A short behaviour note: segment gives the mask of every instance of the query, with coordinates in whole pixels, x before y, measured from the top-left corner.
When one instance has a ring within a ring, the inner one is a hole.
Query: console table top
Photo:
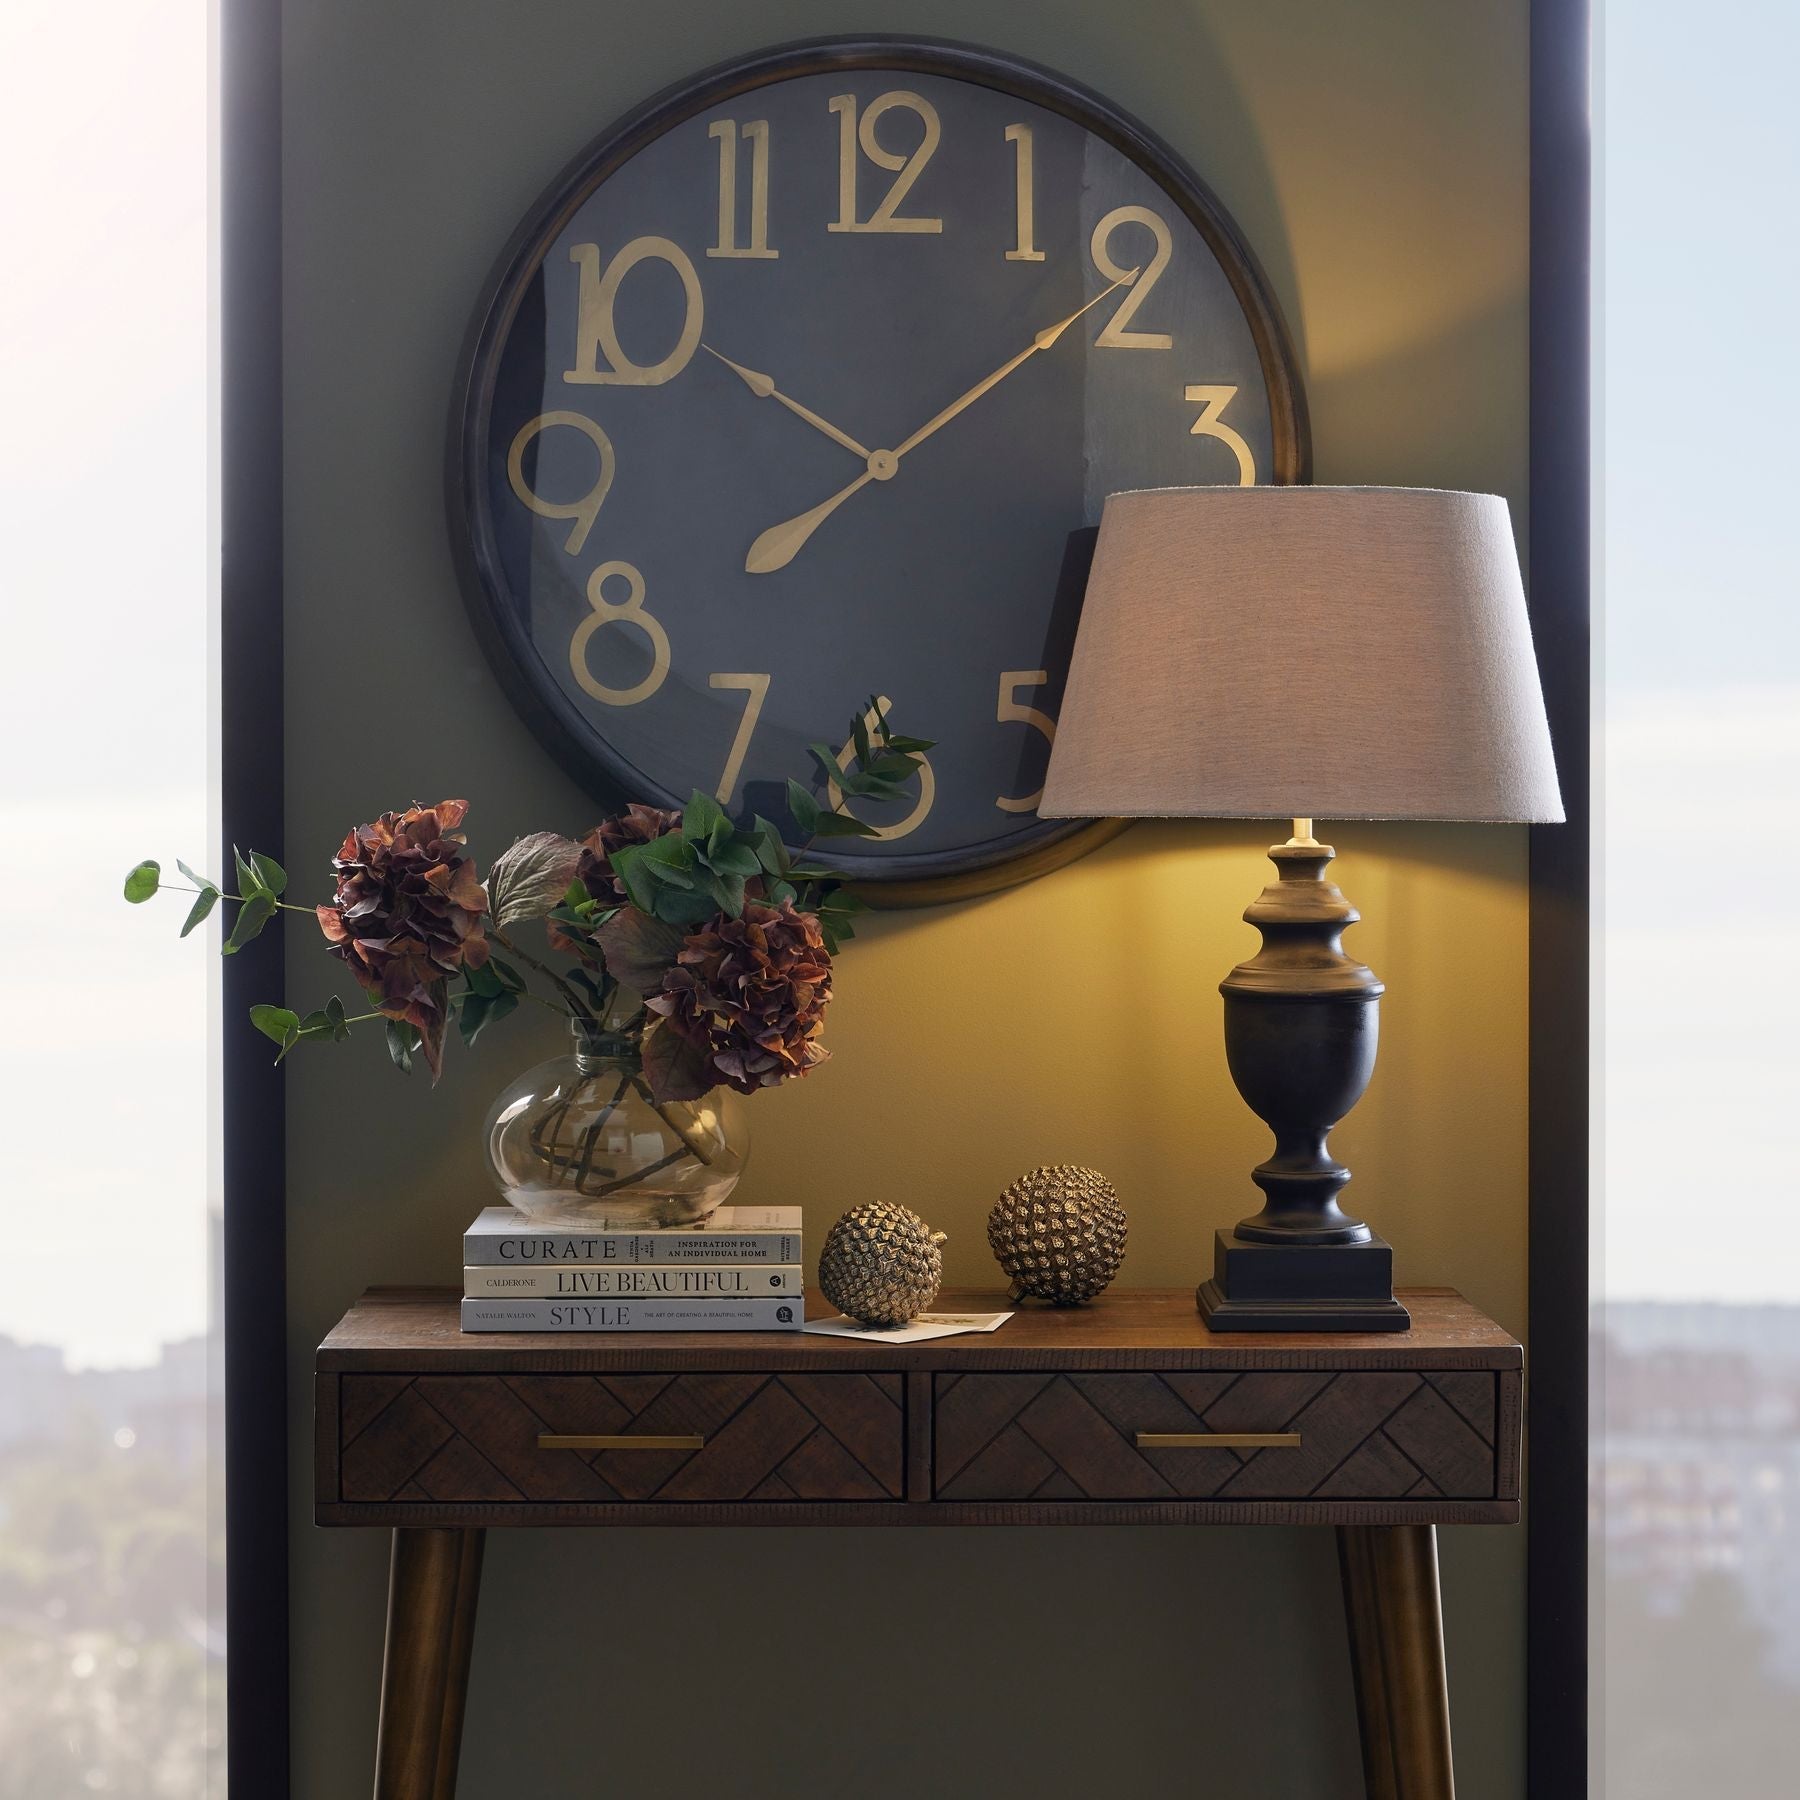
[[[455,1290],[437,1287],[378,1287],[364,1293],[318,1347],[319,1373],[422,1371],[562,1372],[601,1369],[809,1370],[874,1369],[929,1371],[1063,1369],[1519,1369],[1524,1355],[1518,1342],[1451,1288],[1427,1287],[1400,1291],[1414,1321],[1408,1332],[1363,1334],[1212,1333],[1201,1323],[1191,1289],[1113,1288],[1086,1306],[1065,1309],[1010,1301],[1002,1290],[953,1289],[940,1294],[933,1311],[1015,1312],[999,1330],[910,1343],[853,1340],[797,1333],[462,1333]],[[831,1316],[836,1309],[809,1291],[807,1317]]]

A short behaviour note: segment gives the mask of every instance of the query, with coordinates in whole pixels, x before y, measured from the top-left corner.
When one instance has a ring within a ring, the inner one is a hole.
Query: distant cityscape
[[[156,1362],[143,1368],[69,1370],[60,1350],[0,1339],[0,1800],[36,1800],[95,1791],[126,1800],[188,1800],[223,1791],[223,1536],[220,1384],[217,1346],[204,1336],[164,1345]]]

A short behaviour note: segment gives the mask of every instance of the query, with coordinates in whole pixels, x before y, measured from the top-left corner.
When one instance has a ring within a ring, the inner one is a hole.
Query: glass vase
[[[507,1201],[537,1222],[601,1229],[689,1224],[705,1219],[727,1198],[739,1179],[750,1148],[747,1108],[737,1092],[721,1086],[698,1101],[656,1101],[643,1074],[640,1042],[632,1035],[606,1032],[574,1022],[572,1051],[526,1071],[500,1094],[489,1113],[484,1135],[494,1174]]]

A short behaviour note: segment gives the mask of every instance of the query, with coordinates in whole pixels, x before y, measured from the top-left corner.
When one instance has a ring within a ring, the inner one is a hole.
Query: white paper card
[[[803,1326],[804,1332],[892,1343],[914,1342],[970,1332],[993,1332],[1014,1315],[1010,1312],[994,1313],[946,1313],[924,1312],[905,1325],[897,1327],[874,1327],[864,1325],[843,1315],[808,1321]]]

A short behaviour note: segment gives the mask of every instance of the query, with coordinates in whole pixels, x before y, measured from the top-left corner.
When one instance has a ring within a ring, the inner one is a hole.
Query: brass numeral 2
[[[919,94],[896,89],[880,96],[863,111],[859,122],[856,96],[849,94],[834,96],[827,108],[839,116],[839,217],[827,226],[833,232],[942,233],[942,217],[900,216],[897,209],[931,158],[941,138],[941,125],[935,108]],[[875,124],[886,113],[897,108],[912,111],[923,125],[920,145],[909,155],[885,150],[876,139]],[[897,175],[884,198],[867,221],[859,221],[857,214],[858,148],[874,164]]]
[[[1094,342],[1096,347],[1139,349],[1166,349],[1172,347],[1172,335],[1126,329],[1166,268],[1172,255],[1172,237],[1167,223],[1147,207],[1129,205],[1114,209],[1097,222],[1090,241],[1090,255],[1096,268],[1107,282],[1130,282],[1117,309]],[[1147,226],[1153,234],[1156,248],[1150,262],[1133,277],[1133,270],[1119,266],[1110,255],[1109,240],[1119,227],[1129,223]]]

